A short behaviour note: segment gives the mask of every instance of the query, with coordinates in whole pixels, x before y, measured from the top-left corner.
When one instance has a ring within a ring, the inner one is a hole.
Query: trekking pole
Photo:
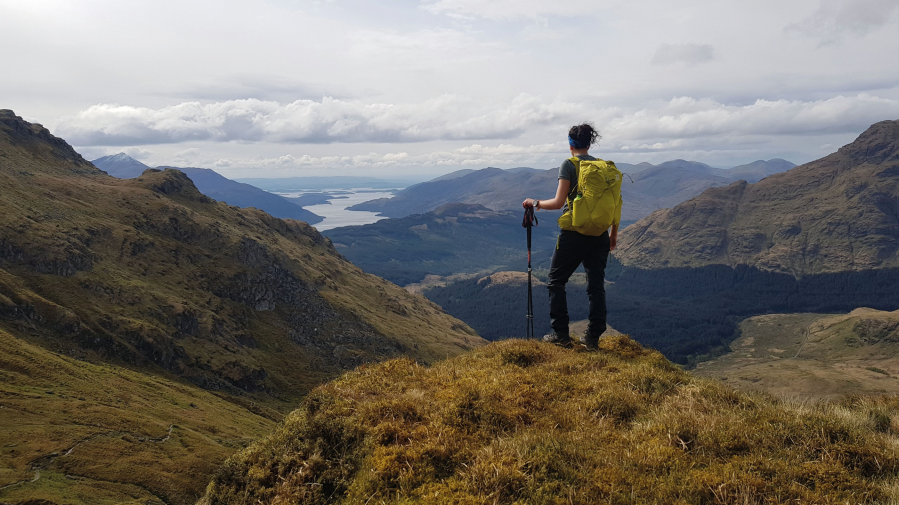
[[[532,233],[532,227],[538,225],[538,221],[534,213],[533,207],[526,207],[522,224],[527,230],[527,241],[528,263],[527,270],[528,276],[527,305],[526,328],[526,339],[536,338],[534,330],[533,302],[532,297],[532,274],[531,255]]]

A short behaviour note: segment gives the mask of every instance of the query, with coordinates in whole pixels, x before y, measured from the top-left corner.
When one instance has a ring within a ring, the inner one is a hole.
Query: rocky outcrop
[[[10,110],[6,109],[0,109],[0,145],[10,149],[15,149],[21,153],[27,153],[32,162],[39,162],[44,170],[50,169],[57,173],[73,173],[83,175],[105,175],[98,169],[79,154],[64,140],[54,136],[40,124],[27,122]],[[5,156],[0,156],[0,168],[10,168],[4,162]]]

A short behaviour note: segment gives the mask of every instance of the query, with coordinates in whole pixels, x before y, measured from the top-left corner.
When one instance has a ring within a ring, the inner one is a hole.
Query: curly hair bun
[[[579,125],[573,126],[570,129],[568,135],[579,144],[582,145],[592,146],[598,142],[602,137],[590,122],[586,122]]]

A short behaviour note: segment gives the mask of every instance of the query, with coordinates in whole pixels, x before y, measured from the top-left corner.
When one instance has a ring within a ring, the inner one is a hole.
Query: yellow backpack
[[[613,162],[599,159],[593,160],[581,160],[575,156],[569,159],[574,164],[578,171],[577,192],[575,196],[569,192],[567,211],[557,220],[562,230],[572,230],[588,236],[598,236],[603,234],[614,224],[620,224],[622,203],[621,188],[623,175]]]

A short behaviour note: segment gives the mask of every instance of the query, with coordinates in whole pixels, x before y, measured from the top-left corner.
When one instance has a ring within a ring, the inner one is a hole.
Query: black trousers
[[[604,284],[604,272],[610,250],[610,240],[608,231],[600,236],[587,236],[574,231],[562,230],[558,239],[557,245],[552,258],[548,281],[551,326],[556,334],[562,337],[569,336],[569,320],[565,285],[580,264],[584,264],[587,280],[587,292],[589,300],[589,323],[588,330],[593,334],[599,335],[605,331],[607,314]]]

